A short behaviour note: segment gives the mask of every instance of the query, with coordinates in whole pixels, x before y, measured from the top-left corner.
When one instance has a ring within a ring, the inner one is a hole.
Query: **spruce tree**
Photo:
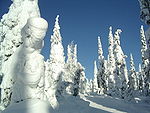
[[[136,74],[135,67],[132,54],[130,54],[130,64],[129,77],[128,87],[126,93],[127,91],[126,95],[127,93],[126,98],[128,101],[134,100],[135,92],[137,89],[137,80],[136,76],[138,76]]]
[[[150,86],[149,85],[148,75],[149,77],[148,73],[149,75],[149,66],[148,68],[149,64],[149,60],[147,58],[148,54],[147,56],[147,51],[148,51],[146,39],[144,29],[142,25],[140,30],[141,42],[141,49],[142,63],[142,71],[141,69],[142,72],[141,73],[144,78],[145,87],[147,87],[143,89],[143,93],[144,91],[145,95],[148,95],[148,91]]]
[[[130,54],[130,65],[129,76],[132,77],[133,80],[132,81],[133,86],[134,90],[137,90],[137,85],[138,87],[137,82],[137,77],[136,73],[135,66],[132,54]]]
[[[21,30],[24,26],[29,18],[32,17],[39,17],[40,15],[40,13],[38,5],[38,0],[34,1],[24,0],[12,0],[12,4],[10,5],[8,13],[7,13],[3,15],[1,20],[0,21],[0,79],[2,80],[1,83],[1,104],[5,107],[7,107],[8,106],[10,102],[10,98],[12,93],[12,88],[14,81],[15,83],[14,73],[9,73],[12,68],[9,63],[12,61],[10,60],[14,61],[13,56],[13,55],[23,42],[21,34]],[[11,67],[11,69],[8,68]],[[15,60],[17,60],[16,58]]]
[[[93,86],[93,92],[95,93],[99,93],[98,82],[98,76],[97,78],[98,71],[96,61],[94,61],[94,73]]]
[[[85,78],[87,77],[85,77],[84,68],[77,60],[77,45],[72,42],[68,45],[67,57],[68,56],[67,62],[65,66],[66,67],[65,70],[65,74],[63,78],[63,79],[67,84],[68,82],[68,87],[66,88],[66,92],[73,95],[73,96],[77,96],[79,93],[83,93],[84,95],[85,91],[85,86],[86,82]]]
[[[127,69],[126,64],[126,60],[125,62],[126,55],[124,55],[124,54],[121,47],[120,42],[120,36],[119,36],[122,31],[120,30],[122,29],[117,29],[114,35],[114,50],[115,64],[115,68],[116,66],[115,71],[115,76],[114,74],[115,78],[115,94],[119,96],[120,98],[124,98],[125,96],[125,92],[127,87],[128,77]]]
[[[97,75],[98,73],[97,77],[98,81],[97,79],[98,83],[98,88],[100,89],[100,93],[102,94],[106,93],[107,89],[107,85],[106,82],[107,78],[106,73],[106,62],[103,55],[102,45],[101,44],[100,37],[98,37],[98,56],[99,64],[98,71]]]
[[[45,65],[49,67],[46,67],[47,73],[46,71],[45,78],[45,91],[47,91],[46,93],[48,97],[49,101],[53,101],[54,105],[52,106],[57,106],[58,103],[56,97],[60,97],[62,94],[62,89],[64,84],[62,83],[62,79],[64,75],[65,61],[64,53],[64,49],[62,43],[62,38],[60,32],[60,28],[58,20],[59,16],[58,14],[55,20],[55,23],[53,31],[53,35],[51,35],[51,44],[50,57],[47,61],[47,65]]]
[[[115,82],[114,77],[115,65],[114,50],[114,41],[112,31],[112,27],[110,26],[109,30],[109,34],[108,38],[109,42],[108,55],[108,74],[107,72],[108,80],[108,89],[107,94],[110,95],[115,95]]]
[[[141,64],[139,64],[139,69],[138,74],[139,78],[138,76],[139,80],[138,89],[140,94],[143,94],[144,86],[144,78],[142,73]]]
[[[146,35],[147,45],[147,51],[146,49],[145,55],[144,57],[148,60],[148,64],[146,69],[144,70],[145,74],[144,80],[145,84],[144,93],[146,96],[150,96],[150,29],[149,27],[145,34]],[[148,0],[139,0],[141,10],[141,14],[140,17],[142,21],[143,21],[148,25],[150,25],[150,1]]]

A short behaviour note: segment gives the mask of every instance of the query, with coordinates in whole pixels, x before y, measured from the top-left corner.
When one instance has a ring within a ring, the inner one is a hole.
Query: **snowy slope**
[[[71,97],[73,96],[64,97],[64,98],[60,100],[60,103],[59,108],[55,109],[55,110],[51,108],[47,102],[41,101],[36,99],[31,101],[26,101],[15,105],[9,106],[9,108],[5,111],[1,113],[149,113],[150,111],[150,104],[147,103],[143,101],[139,101],[139,103],[132,103],[126,102],[123,100],[118,99],[107,96],[87,96],[87,97],[80,95],[80,97]]]

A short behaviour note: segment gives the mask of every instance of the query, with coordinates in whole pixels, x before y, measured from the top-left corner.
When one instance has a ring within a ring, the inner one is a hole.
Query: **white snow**
[[[42,101],[37,99],[24,101],[18,104],[14,104],[9,106],[8,109],[3,111],[2,113],[149,113],[150,109],[150,105],[144,101],[148,99],[146,99],[142,101],[142,97],[141,100],[138,98],[139,103],[135,103],[127,102],[123,100],[117,98],[113,98],[108,96],[97,96],[99,95],[91,96],[86,96],[80,95],[80,98],[79,96],[75,97],[71,96],[66,96],[60,100],[59,108],[55,109],[52,109],[49,104],[48,102]],[[149,101],[147,102],[150,102],[150,98]]]

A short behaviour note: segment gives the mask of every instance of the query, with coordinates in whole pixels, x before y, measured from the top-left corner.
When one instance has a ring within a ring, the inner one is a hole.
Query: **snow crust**
[[[146,99],[148,103],[148,98],[137,98],[137,99],[139,103],[133,103],[127,102],[121,99],[109,97],[109,96],[87,96],[80,95],[80,97],[73,97],[67,96],[63,98],[60,102],[60,104],[59,108],[55,109],[53,109],[49,106],[47,102],[35,99],[33,100],[27,100],[22,102],[18,104],[14,104],[9,106],[8,109],[3,111],[2,113],[149,113],[150,109],[150,104],[149,106],[146,102]],[[26,104],[29,103],[31,104]],[[31,106],[28,106],[29,105]]]

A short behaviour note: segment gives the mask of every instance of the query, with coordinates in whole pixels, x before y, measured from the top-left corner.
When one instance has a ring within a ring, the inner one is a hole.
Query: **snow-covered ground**
[[[1,113],[150,113],[150,103],[150,99],[141,99],[143,100],[138,99],[138,103],[125,102],[125,101],[120,99],[114,98],[107,96],[85,96],[81,95],[80,97],[71,97],[73,96],[64,97],[64,98],[60,100],[60,104],[58,108],[55,109],[55,110],[50,107],[49,108],[49,103],[35,99],[35,100],[23,102],[15,105],[9,106],[9,108],[5,111]]]

